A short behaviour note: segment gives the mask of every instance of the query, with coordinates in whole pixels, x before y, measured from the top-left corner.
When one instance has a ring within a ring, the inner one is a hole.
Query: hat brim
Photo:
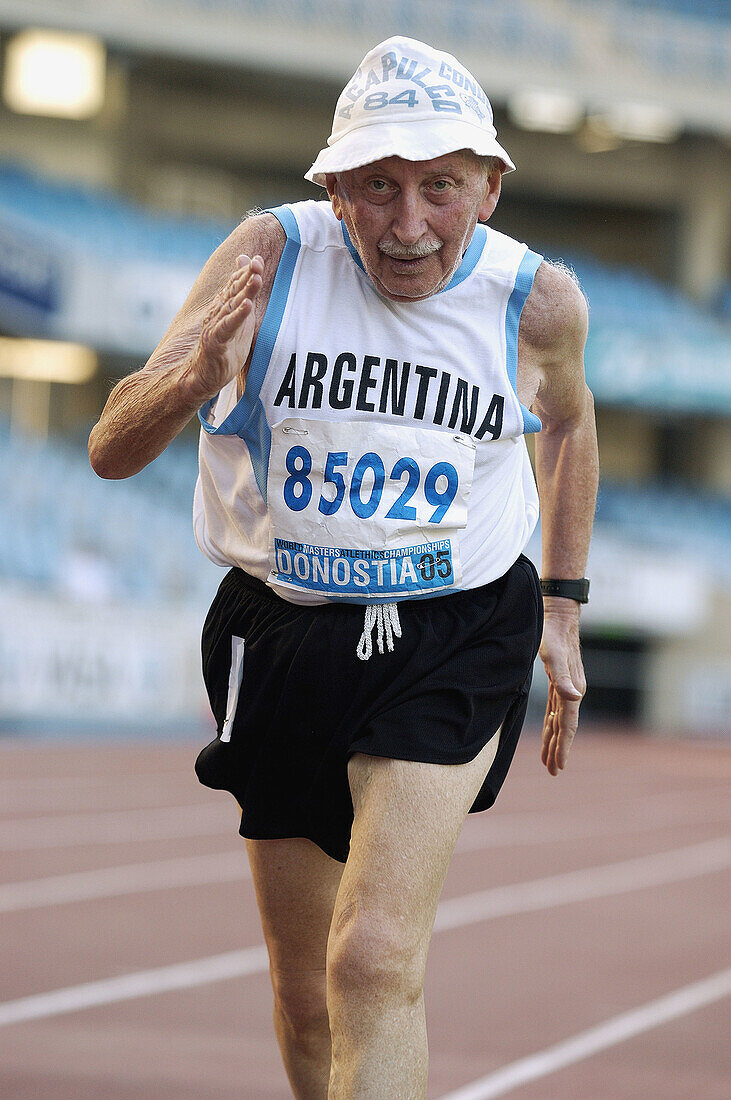
[[[430,160],[462,149],[469,149],[480,156],[495,156],[503,162],[505,172],[515,171],[515,165],[497,140],[482,128],[452,118],[448,120],[428,119],[391,123],[379,122],[359,127],[349,132],[321,151],[304,178],[324,187],[326,175],[351,170],[393,156],[410,161]]]

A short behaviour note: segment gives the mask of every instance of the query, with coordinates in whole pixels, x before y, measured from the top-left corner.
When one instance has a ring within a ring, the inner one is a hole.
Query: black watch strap
[[[545,596],[555,596],[573,599],[581,603],[587,603],[589,596],[589,581],[586,577],[579,579],[540,579],[541,592]]]

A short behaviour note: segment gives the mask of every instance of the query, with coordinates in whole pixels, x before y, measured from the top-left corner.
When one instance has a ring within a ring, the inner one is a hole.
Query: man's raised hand
[[[256,321],[254,306],[255,300],[261,289],[264,264],[262,256],[238,255],[236,268],[225,285],[217,295],[204,319],[197,345],[193,352],[190,370],[190,380],[200,389],[202,401],[214,396],[243,369],[248,359],[255,333]]]

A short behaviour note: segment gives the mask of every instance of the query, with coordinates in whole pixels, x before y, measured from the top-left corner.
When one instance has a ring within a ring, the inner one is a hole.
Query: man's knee
[[[331,993],[356,997],[365,996],[375,1003],[384,998],[395,998],[408,1002],[416,1001],[422,993],[426,959],[426,944],[415,935],[413,929],[397,916],[372,908],[354,906],[334,922],[329,941],[327,969],[328,989]]]
[[[271,969],[271,978],[274,995],[275,1011],[292,1035],[300,1037],[321,1032],[328,1029],[328,1018],[326,998],[326,978],[324,970],[309,971],[279,970]]]

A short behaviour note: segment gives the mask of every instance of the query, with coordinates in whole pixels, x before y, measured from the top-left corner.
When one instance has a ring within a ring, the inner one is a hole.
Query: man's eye
[[[381,179],[370,180],[370,188],[379,193],[383,193],[387,190],[388,186],[386,181]]]
[[[441,179],[433,181],[432,185],[432,189],[438,192],[442,193],[448,190],[450,186],[450,182],[447,180]]]

